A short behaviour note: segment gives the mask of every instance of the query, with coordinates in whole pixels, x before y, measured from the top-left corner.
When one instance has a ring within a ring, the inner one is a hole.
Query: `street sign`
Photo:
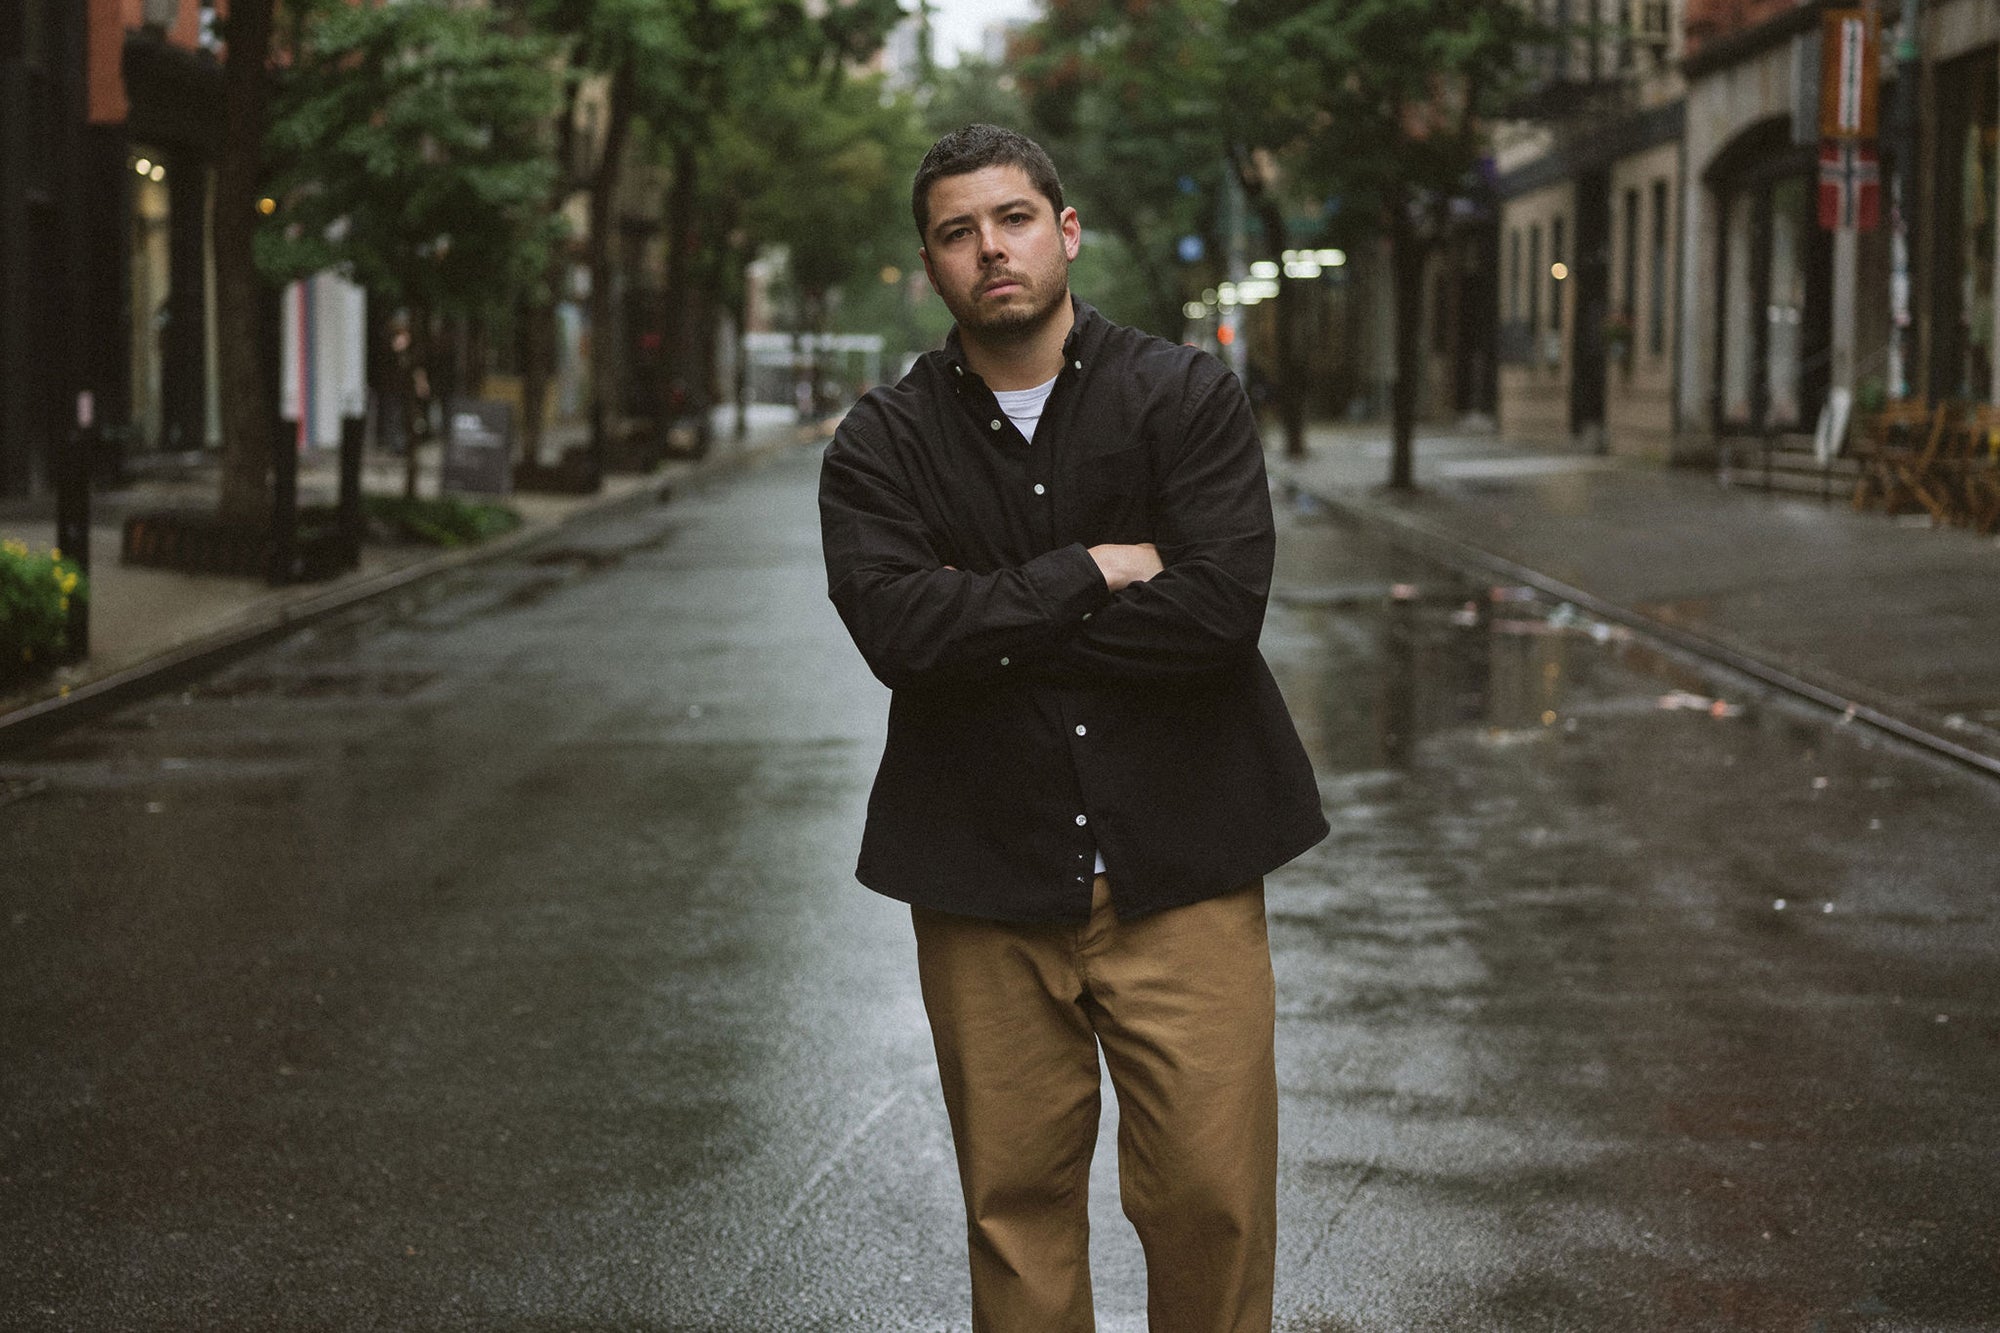
[[[511,491],[513,446],[511,406],[503,402],[459,397],[451,401],[447,415],[441,488],[442,492],[505,495]]]
[[[1823,12],[1822,21],[1820,106],[1820,138],[1875,140],[1878,132],[1879,75],[1879,19],[1874,10],[1840,9]]]
[[[1825,230],[1848,228],[1860,231],[1873,231],[1880,223],[1881,175],[1877,151],[1874,143],[1829,138],[1821,140],[1818,188],[1818,224]]]

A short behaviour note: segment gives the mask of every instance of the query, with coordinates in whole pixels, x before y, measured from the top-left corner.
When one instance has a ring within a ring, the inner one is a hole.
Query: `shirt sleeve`
[[[1052,677],[1157,679],[1196,675],[1226,667],[1256,652],[1269,592],[1275,549],[1275,534],[1261,439],[1240,381],[1218,366],[1213,378],[1191,387],[1179,449],[1155,485],[1155,542],[1165,568],[1151,579],[1122,589],[1108,605],[1074,627],[1040,670]]]
[[[1111,598],[1101,572],[1080,543],[1036,556],[1020,566],[982,573],[946,568],[906,483],[886,450],[878,446],[852,413],[824,454],[820,483],[821,532],[830,597],[872,672],[892,689],[1016,679],[1053,650],[1065,632]]]

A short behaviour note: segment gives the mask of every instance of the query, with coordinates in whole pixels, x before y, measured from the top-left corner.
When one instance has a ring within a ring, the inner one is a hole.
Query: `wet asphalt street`
[[[823,597],[809,452],[356,609],[208,678],[0,764],[0,1330],[943,1331],[967,1327],[962,1222],[903,909],[859,889],[849,875],[887,707]],[[1424,1330],[2000,1330],[2000,789],[1546,605],[1467,585],[1281,496],[1282,567],[1264,642],[1319,771],[1334,835],[1270,881],[1283,1098],[1279,1328],[1304,1333]],[[1117,1208],[1109,1128],[1093,1181],[1100,1330],[1143,1329],[1143,1270]]]

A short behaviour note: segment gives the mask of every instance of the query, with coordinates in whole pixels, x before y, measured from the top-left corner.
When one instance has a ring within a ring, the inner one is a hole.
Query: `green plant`
[[[450,496],[434,498],[412,498],[370,494],[363,499],[368,517],[401,538],[446,547],[470,544],[510,531],[522,522],[520,513],[506,506],[474,502]]]
[[[1854,405],[1857,411],[1864,414],[1877,414],[1887,405],[1889,398],[1886,381],[1881,376],[1870,376],[1862,379],[1856,387]]]
[[[68,624],[71,607],[87,600],[88,586],[75,561],[64,557],[58,549],[35,551],[19,540],[0,541],[0,679],[24,677],[55,666],[68,650]]]

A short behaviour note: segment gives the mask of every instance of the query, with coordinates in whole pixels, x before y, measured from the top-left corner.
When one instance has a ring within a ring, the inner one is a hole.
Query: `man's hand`
[[[1156,548],[1152,543],[1134,544],[1102,544],[1088,548],[1088,553],[1098,565],[1111,592],[1115,593],[1133,584],[1146,581],[1164,569]]]

